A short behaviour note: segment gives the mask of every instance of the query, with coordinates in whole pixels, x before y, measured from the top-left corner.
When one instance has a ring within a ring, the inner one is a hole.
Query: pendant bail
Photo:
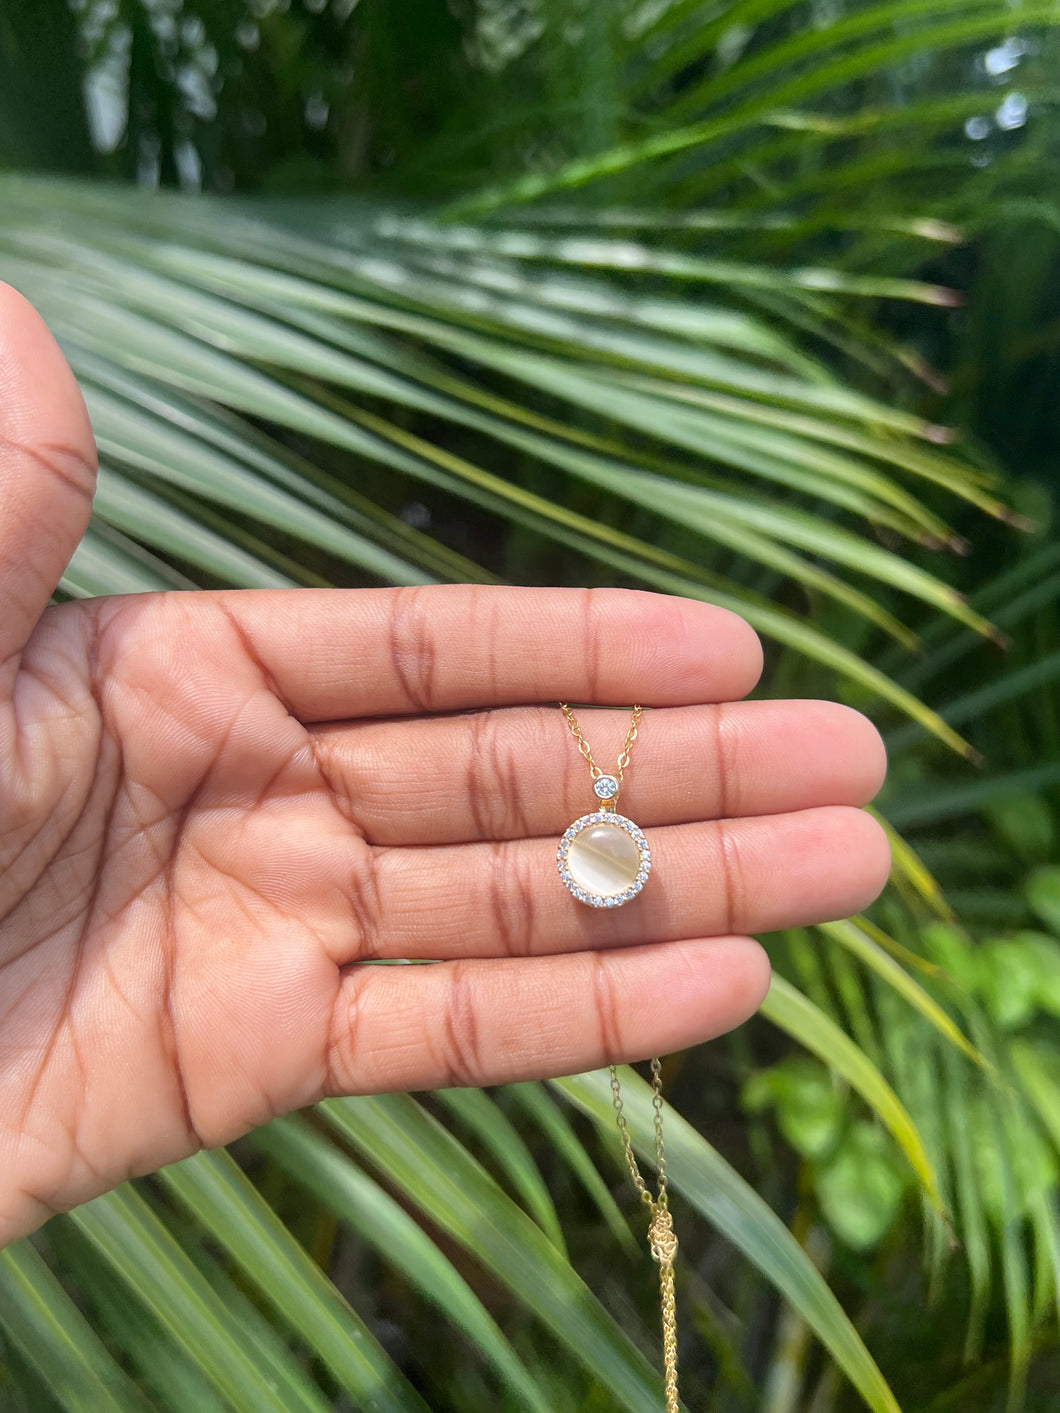
[[[602,773],[593,778],[593,791],[597,798],[601,802],[599,808],[610,812],[615,810],[620,787],[620,778],[613,775]]]

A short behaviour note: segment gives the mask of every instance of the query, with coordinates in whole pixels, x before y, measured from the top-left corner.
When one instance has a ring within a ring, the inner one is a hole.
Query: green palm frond
[[[123,536],[139,523],[141,544],[215,580],[258,584],[299,577],[283,544],[293,536],[339,572],[401,582],[493,577],[492,566],[409,527],[364,492],[385,470],[403,494],[456,496],[490,517],[632,581],[738,607],[764,634],[841,672],[962,750],[960,737],[895,683],[815,629],[805,610],[828,600],[912,648],[894,593],[933,606],[982,635],[992,630],[941,580],[867,533],[869,525],[929,546],[953,537],[925,496],[929,482],[1001,515],[983,475],[931,446],[931,427],[845,386],[818,360],[807,362],[779,317],[769,326],[730,300],[733,270],[638,246],[619,281],[622,246],[599,238],[552,241],[517,231],[455,231],[370,207],[319,213],[314,237],[250,210],[8,178],[3,181],[0,252],[5,273],[45,312],[81,378],[99,440],[103,473],[98,517]],[[647,275],[668,285],[708,281],[713,305],[641,290]],[[780,314],[823,275],[770,275]],[[431,257],[431,236],[466,257],[440,267]],[[69,592],[100,582],[80,562],[72,564]],[[872,291],[933,297],[926,286],[892,283]],[[577,274],[592,251],[612,276]],[[839,277],[826,299],[838,308],[851,292]],[[233,533],[233,512],[248,516],[261,531]],[[530,488],[544,476],[567,489],[545,496]],[[790,585],[791,609],[777,606],[777,582]],[[322,473],[300,449],[312,446],[331,469]],[[466,258],[471,246],[489,251],[488,267]],[[430,428],[446,426],[444,450]]]
[[[1051,160],[1057,93],[1052,68],[1054,8],[998,0],[697,1],[443,6],[405,0],[399,34],[388,8],[196,2],[168,29],[168,6],[13,0],[0,18],[0,163],[244,192],[237,200],[184,198],[0,173],[0,268],[49,318],[83,385],[102,456],[95,518],[61,586],[69,596],[228,584],[423,583],[437,580],[628,582],[720,603],[743,613],[771,641],[778,691],[841,691],[887,725],[896,780],[882,804],[896,847],[896,888],[872,916],[774,939],[779,981],[764,1024],[694,1062],[771,1093],[782,1142],[749,1104],[746,1171],[778,1211],[692,1126],[668,1111],[678,1194],[745,1262],[732,1310],[704,1280],[718,1250],[685,1268],[687,1317],[715,1362],[701,1387],[752,1407],[756,1381],[771,1410],[921,1407],[914,1351],[923,1325],[946,1323],[939,1407],[1007,1406],[1016,1413],[1036,1354],[1055,1346],[1060,1075],[1040,976],[1033,1007],[1013,1032],[993,958],[1052,956],[1029,936],[976,937],[955,926],[949,901],[1029,921],[1011,865],[1038,866],[1059,778],[1055,543],[1045,543],[965,601],[945,553],[1012,517],[979,448],[954,452],[936,421],[940,375],[929,365],[952,297],[939,256],[988,224],[1011,188],[1051,221],[1042,175]],[[14,1411],[428,1406],[572,1412],[658,1406],[650,1272],[588,1258],[584,1232],[638,1251],[622,1203],[609,1093],[601,1075],[493,1094],[347,1101],[267,1126],[236,1152],[198,1157],[59,1220],[0,1257],[0,1403]],[[926,1299],[911,1300],[904,1344],[889,1282],[922,1200]],[[83,97],[109,63],[116,138],[92,149]],[[787,1301],[768,1378],[746,1369],[749,1332],[772,1323],[775,1290]],[[799,1146],[799,1103],[824,1105],[825,1147]],[[1004,131],[991,115],[1016,94],[1029,114],[1026,130]],[[635,1134],[649,1133],[646,1089],[626,1079]],[[828,1271],[825,1226],[861,1263]],[[1017,640],[1010,667],[997,669],[998,629]],[[303,197],[303,190],[368,190],[373,199]],[[815,1388],[811,1331],[831,1355]],[[1003,73],[974,61],[1003,41]],[[953,752],[988,757],[979,778]]]

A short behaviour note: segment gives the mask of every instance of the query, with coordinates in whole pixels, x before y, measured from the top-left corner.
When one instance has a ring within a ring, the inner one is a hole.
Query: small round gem
[[[593,790],[597,797],[603,800],[610,800],[616,797],[620,788],[618,779],[610,775],[602,775],[593,782]]]

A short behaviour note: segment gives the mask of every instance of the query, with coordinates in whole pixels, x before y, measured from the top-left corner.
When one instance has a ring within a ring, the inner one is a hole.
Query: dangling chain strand
[[[612,1097],[626,1162],[634,1186],[650,1213],[648,1236],[652,1256],[659,1266],[665,1381],[666,1413],[680,1413],[677,1371],[677,1327],[674,1268],[678,1244],[669,1207],[663,1129],[661,1062],[656,1056],[651,1062],[656,1158],[658,1177],[658,1195],[653,1197],[644,1180],[637,1162],[624,1110],[617,1068],[613,1065],[609,1069]]]
[[[650,1214],[648,1237],[652,1256],[659,1266],[664,1365],[665,1413],[680,1413],[677,1367],[677,1324],[674,1273],[674,1264],[678,1244],[669,1207],[663,1128],[663,1107],[661,1061],[657,1056],[651,1060],[651,1069],[658,1192],[654,1197],[645,1182],[638,1165],[625,1113],[617,1068],[613,1064],[609,1069],[613,1105],[626,1163],[635,1189]],[[588,743],[569,704],[559,703],[560,708],[582,755],[588,763],[594,781],[604,773],[594,760]],[[623,747],[618,759],[615,777],[620,782],[630,763],[630,753],[637,738],[643,707],[635,705]]]
[[[598,779],[604,772],[596,763],[592,755],[591,749],[569,704],[560,702],[559,707],[564,716],[578,746],[578,750],[587,762],[593,779]],[[623,772],[630,764],[630,753],[638,735],[638,729],[644,707],[637,705],[633,709],[630,723],[622,750],[618,758],[615,776],[620,782],[623,778]]]

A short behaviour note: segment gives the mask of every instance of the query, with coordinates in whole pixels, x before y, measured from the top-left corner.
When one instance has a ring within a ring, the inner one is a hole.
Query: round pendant
[[[593,907],[620,907],[639,893],[647,880],[651,866],[650,850],[644,834],[635,823],[612,810],[584,815],[571,825],[562,837],[556,856],[561,880],[576,899]]]

